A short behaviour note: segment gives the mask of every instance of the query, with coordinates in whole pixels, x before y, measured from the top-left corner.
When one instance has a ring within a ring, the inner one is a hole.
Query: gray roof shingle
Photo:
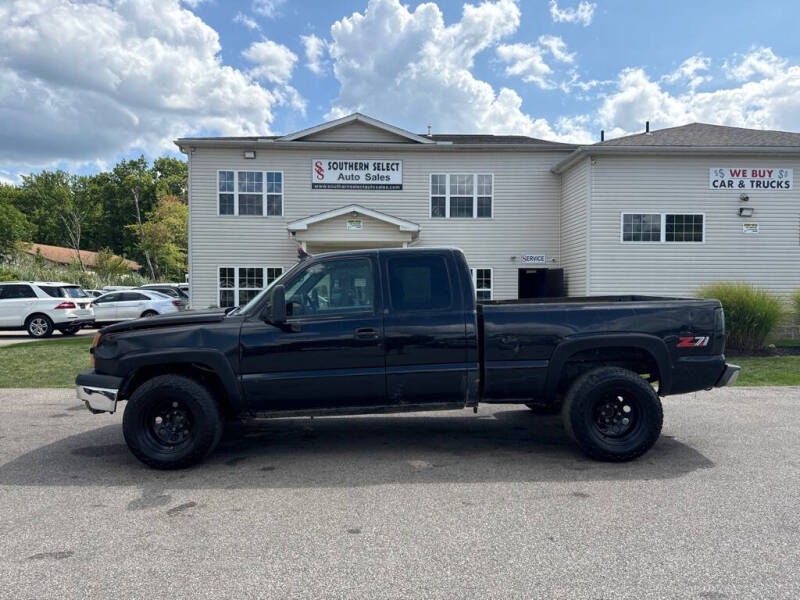
[[[750,129],[698,123],[692,123],[686,125],[662,129],[608,140],[593,145],[594,147],[615,146],[646,146],[723,147],[800,147],[800,133],[766,130]]]
[[[417,134],[437,141],[450,142],[454,144],[524,144],[554,146],[566,148],[572,148],[576,145],[550,141],[521,135],[468,134]]]

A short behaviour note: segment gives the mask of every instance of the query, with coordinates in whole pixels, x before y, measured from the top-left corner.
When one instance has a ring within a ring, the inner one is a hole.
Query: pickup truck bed
[[[119,402],[127,399],[122,431],[132,452],[145,463],[158,468],[178,468],[199,462],[217,445],[224,419],[475,408],[482,402],[522,402],[538,412],[561,411],[567,430],[586,454],[604,460],[628,460],[643,454],[659,436],[662,416],[659,396],[730,384],[739,369],[724,362],[724,321],[721,305],[714,300],[622,296],[488,302],[477,302],[465,256],[457,249],[419,248],[330,253],[299,263],[240,310],[186,313],[126,322],[102,329],[92,349],[94,367],[76,377],[77,396],[94,412],[114,412]]]

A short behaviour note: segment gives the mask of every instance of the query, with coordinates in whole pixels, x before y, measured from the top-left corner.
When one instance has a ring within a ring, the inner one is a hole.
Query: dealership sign
[[[402,161],[354,158],[342,159],[312,159],[312,189],[385,190],[402,190]]]
[[[793,170],[789,168],[761,168],[740,167],[736,168],[709,168],[709,189],[738,190],[791,190],[793,183]]]

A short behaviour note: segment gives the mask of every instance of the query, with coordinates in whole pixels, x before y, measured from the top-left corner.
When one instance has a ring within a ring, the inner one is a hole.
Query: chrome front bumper
[[[715,385],[715,387],[720,387],[733,385],[737,379],[741,370],[740,366],[726,363],[725,369]]]
[[[116,410],[118,389],[103,388],[81,385],[76,385],[76,390],[77,398],[82,401],[91,412],[95,413],[105,412],[114,413]]]

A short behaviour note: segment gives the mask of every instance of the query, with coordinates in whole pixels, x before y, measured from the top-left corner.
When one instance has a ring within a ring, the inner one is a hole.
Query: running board
[[[273,418],[319,416],[338,416],[368,414],[385,414],[426,411],[459,410],[468,407],[463,403],[437,403],[411,404],[357,407],[326,408],[295,410],[254,411],[248,414],[253,418]]]

